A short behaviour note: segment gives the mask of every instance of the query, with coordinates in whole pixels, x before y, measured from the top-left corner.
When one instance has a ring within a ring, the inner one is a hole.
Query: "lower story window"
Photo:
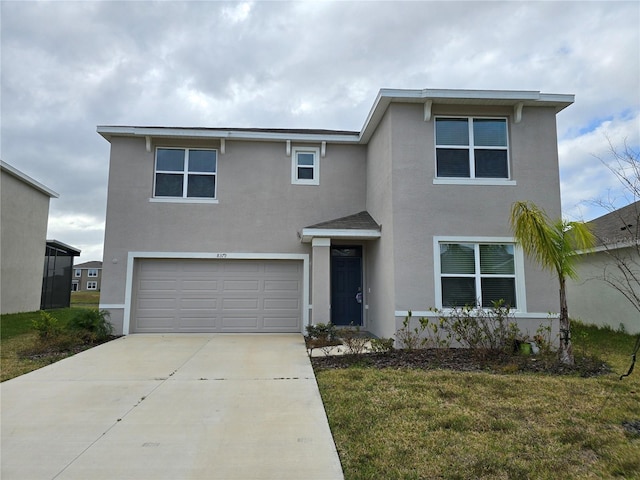
[[[97,282],[95,281],[91,281],[87,282],[87,290],[97,290]]]
[[[494,302],[502,300],[504,304],[512,308],[517,308],[516,269],[515,265],[514,244],[482,243],[458,243],[440,242],[439,246],[441,301],[443,307],[461,307],[466,306],[491,307]]]

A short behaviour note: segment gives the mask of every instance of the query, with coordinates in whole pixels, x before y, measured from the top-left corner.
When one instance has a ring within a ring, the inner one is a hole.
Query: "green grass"
[[[33,327],[33,321],[40,319],[40,311],[32,312],[0,315],[0,381],[4,381],[29,372],[64,358],[72,353],[55,353],[43,355],[38,358],[26,358],[20,353],[39,347],[38,335]],[[66,326],[70,319],[85,309],[73,307],[72,308],[56,309],[46,311],[57,319],[61,326]]]
[[[100,297],[100,291],[80,291],[76,292],[71,292],[71,307],[75,306],[92,307],[98,308]]]
[[[625,432],[621,422],[640,420],[640,368],[632,376],[619,381],[618,376],[627,370],[635,338],[621,333],[576,324],[573,333],[575,351],[598,355],[607,360],[616,373],[596,378],[534,374],[500,375],[449,371],[395,370],[360,367],[317,371],[317,378],[346,479],[491,479],[534,478],[539,479],[640,478],[640,438]]]

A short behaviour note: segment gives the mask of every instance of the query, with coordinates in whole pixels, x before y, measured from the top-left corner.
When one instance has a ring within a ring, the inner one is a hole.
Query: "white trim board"
[[[433,236],[434,271],[435,301],[435,308],[442,309],[442,294],[440,278],[440,243],[497,244],[514,244],[514,261],[516,285],[517,312],[523,313],[527,313],[527,303],[525,279],[524,254],[522,248],[515,238],[511,237],[456,236]]]
[[[310,292],[309,277],[309,254],[265,253],[227,252],[139,252],[128,252],[125,288],[125,297],[123,323],[123,335],[128,335],[130,331],[130,324],[132,305],[134,261],[138,259],[192,259],[215,260],[297,260],[303,262],[303,297],[301,333],[305,334],[305,328],[309,321],[309,296]]]
[[[550,319],[555,320],[559,318],[559,314],[546,312],[545,313],[523,312],[516,311],[512,313],[515,319]],[[435,318],[441,316],[437,313],[432,311],[417,311],[411,310],[412,318],[424,317]],[[396,310],[394,313],[395,317],[405,317],[409,314],[408,310]],[[448,313],[446,308],[441,312],[445,315]]]

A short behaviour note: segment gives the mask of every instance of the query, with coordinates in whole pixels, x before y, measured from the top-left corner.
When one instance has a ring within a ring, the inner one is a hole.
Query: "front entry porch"
[[[311,275],[311,308],[310,323],[315,324],[330,322],[337,326],[349,326],[366,327],[366,289],[364,283],[364,256],[367,243],[381,238],[381,228],[369,214],[365,211],[357,214],[303,228],[300,236],[303,243],[310,242],[312,246]]]

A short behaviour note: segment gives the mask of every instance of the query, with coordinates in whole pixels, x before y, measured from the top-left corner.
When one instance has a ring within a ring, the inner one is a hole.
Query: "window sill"
[[[149,202],[154,203],[176,203],[199,204],[217,204],[219,203],[217,199],[190,198],[174,198],[168,197],[166,198],[149,198]]]
[[[433,180],[433,185],[467,185],[490,186],[516,186],[517,184],[516,180],[500,179],[482,179],[460,178],[437,178]]]

